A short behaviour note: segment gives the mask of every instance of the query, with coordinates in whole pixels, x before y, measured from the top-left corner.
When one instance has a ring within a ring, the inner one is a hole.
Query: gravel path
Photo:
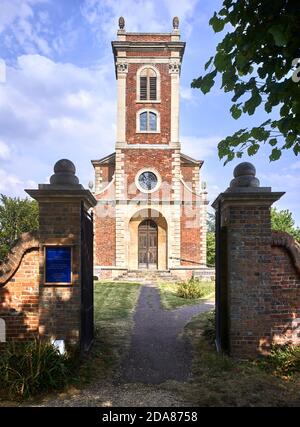
[[[191,371],[192,357],[192,348],[188,338],[182,335],[184,327],[194,315],[207,311],[213,308],[213,304],[206,302],[200,304],[188,306],[173,310],[164,310],[161,305],[159,292],[157,288],[151,285],[146,285],[142,287],[134,317],[134,325],[130,349],[121,366],[121,382],[130,383],[134,383],[159,384],[167,380],[184,381],[188,380]]]
[[[201,304],[183,307],[175,310],[164,310],[161,305],[159,291],[154,285],[149,284],[142,287],[134,317],[135,326],[133,330],[129,352],[122,361],[119,370],[111,380],[98,382],[97,380],[80,390],[75,389],[43,398],[40,403],[31,404],[27,402],[19,406],[74,407],[133,407],[137,406],[144,407],[183,407],[192,405],[183,399],[181,389],[191,373],[192,353],[191,343],[182,334],[184,326],[196,314],[210,310],[214,305],[210,302],[205,302]]]

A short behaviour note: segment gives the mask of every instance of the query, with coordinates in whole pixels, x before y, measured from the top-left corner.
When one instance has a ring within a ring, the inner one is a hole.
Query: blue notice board
[[[51,247],[46,247],[45,266],[45,279],[46,283],[71,283],[71,247],[66,247],[55,246]]]

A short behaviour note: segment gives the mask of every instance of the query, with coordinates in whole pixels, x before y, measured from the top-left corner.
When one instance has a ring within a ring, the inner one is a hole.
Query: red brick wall
[[[228,285],[229,349],[232,356],[243,358],[250,358],[269,353],[271,343],[287,343],[300,344],[300,246],[295,243],[292,237],[284,233],[271,233],[270,208],[268,204],[259,204],[259,198],[252,194],[252,203],[228,206],[222,209],[222,225],[227,227],[227,248],[223,245],[221,249],[227,256],[228,275],[227,279]],[[298,335],[294,330],[298,326]]]
[[[138,52],[127,52],[127,56],[130,57],[130,56],[135,57],[170,57],[170,51],[166,50],[164,51],[156,51]]]
[[[268,348],[270,332],[266,326],[266,313],[269,309],[270,299],[270,277],[271,249],[270,240],[271,230],[270,211],[269,206],[245,205],[230,205],[222,211],[223,224],[228,226],[228,235],[227,248],[222,247],[222,251],[227,253],[228,265],[228,302],[229,330],[230,352],[234,357],[254,357]]]
[[[41,276],[40,293],[40,326],[39,330],[41,335],[58,339],[64,339],[70,343],[75,344],[79,343],[81,323],[81,295],[80,291],[81,287],[80,277],[81,225],[81,215],[80,200],[73,199],[68,197],[57,200],[54,198],[39,202],[40,222],[40,244],[42,249],[46,245],[57,245],[61,244],[66,245],[71,245],[73,249],[72,254],[72,262],[73,266],[72,279],[72,284],[64,286],[58,285],[45,285],[44,280],[44,254],[43,250],[40,251],[40,272]]]
[[[191,187],[190,183],[191,184],[193,180],[193,171],[194,167],[189,165],[181,165],[181,171],[184,181]]]
[[[111,181],[115,171],[115,168],[113,164],[104,164],[99,167],[100,171],[101,169],[102,183],[105,185]]]
[[[155,64],[160,73],[161,81],[160,85],[161,97],[161,103],[140,103],[136,102],[137,98],[136,87],[136,75],[137,71],[143,64],[129,64],[126,86],[126,141],[130,144],[141,143],[150,144],[169,143],[170,139],[170,116],[171,94],[171,78],[169,72],[168,64]],[[137,111],[145,108],[149,108],[157,110],[160,114],[160,133],[136,133],[136,115]]]
[[[182,206],[181,209],[181,265],[189,266],[193,266],[200,263],[200,242],[201,237],[199,225],[199,213],[197,214],[198,208],[194,206],[188,205],[190,206]]]
[[[4,318],[6,325],[6,337],[7,341],[12,340],[24,340],[32,338],[38,335],[39,319],[39,253],[38,248],[26,249],[23,251],[21,244],[18,248],[18,255],[19,263],[15,257],[17,263],[12,271],[13,274],[8,281],[0,284],[0,318]],[[13,265],[14,257],[10,257],[10,261],[9,265]],[[6,265],[1,265],[2,272]]]
[[[153,168],[157,170],[161,177],[162,183],[166,183],[164,188],[166,192],[171,192],[172,174],[172,155],[175,150],[158,150],[140,149],[138,150],[126,149],[121,151],[125,154],[124,161],[124,171],[127,178],[128,194],[128,198],[131,199],[137,197],[137,196],[142,199],[161,199],[163,190],[161,187],[158,191],[149,194],[141,193],[135,185],[135,177],[140,170],[146,168]]]
[[[289,251],[288,247],[280,246],[272,246],[272,268],[271,272],[272,284],[272,298],[270,310],[270,321],[271,337],[274,342],[279,343],[293,342],[295,344],[300,344],[300,272],[295,265],[295,261]],[[298,334],[294,329],[298,325]]]
[[[135,41],[140,42],[144,41],[148,42],[155,41],[164,41],[168,42],[171,41],[171,35],[169,34],[133,34],[127,33],[126,36],[126,41]]]
[[[112,205],[97,205],[94,211],[94,265],[113,266],[115,265],[116,255],[116,232],[115,209]]]

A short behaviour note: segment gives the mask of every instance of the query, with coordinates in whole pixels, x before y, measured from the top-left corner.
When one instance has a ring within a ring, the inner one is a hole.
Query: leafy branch
[[[250,155],[256,154],[261,146],[266,143],[271,146],[270,161],[279,159],[284,149],[292,149],[296,156],[300,151],[300,84],[295,83],[291,77],[292,65],[295,59],[300,57],[300,47],[298,39],[298,34],[300,26],[300,3],[293,0],[274,0],[270,2],[265,2],[261,0],[224,0],[221,10],[215,13],[209,22],[215,32],[222,32],[227,24],[234,30],[226,33],[222,41],[217,45],[215,55],[210,57],[203,68],[207,73],[193,80],[191,87],[200,89],[203,94],[208,94],[215,84],[216,76],[221,75],[221,87],[223,91],[232,93],[230,113],[234,119],[238,120],[242,114],[254,115],[258,108],[262,106],[267,114],[272,114],[272,118],[261,124],[250,129],[241,129],[218,143],[219,158],[226,158],[226,163],[236,157],[241,157],[245,151]]]

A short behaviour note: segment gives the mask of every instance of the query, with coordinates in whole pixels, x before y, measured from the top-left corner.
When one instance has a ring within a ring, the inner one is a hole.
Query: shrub
[[[284,345],[273,345],[271,349],[270,354],[259,362],[259,365],[268,371],[271,371],[279,375],[289,377],[298,372],[300,372],[300,346]]]
[[[207,289],[199,280],[192,278],[185,282],[179,283],[177,287],[177,290],[176,295],[183,298],[190,299],[195,299],[203,297],[207,295]]]
[[[49,341],[36,340],[24,343],[7,343],[0,353],[0,389],[11,398],[25,398],[43,391],[57,390],[65,387],[69,380],[73,370],[73,362],[71,356],[66,353],[63,356]]]
[[[203,335],[205,339],[209,342],[213,344],[215,342],[216,336],[216,329],[215,314],[215,310],[213,310],[206,313],[205,312],[205,317],[203,321]]]

